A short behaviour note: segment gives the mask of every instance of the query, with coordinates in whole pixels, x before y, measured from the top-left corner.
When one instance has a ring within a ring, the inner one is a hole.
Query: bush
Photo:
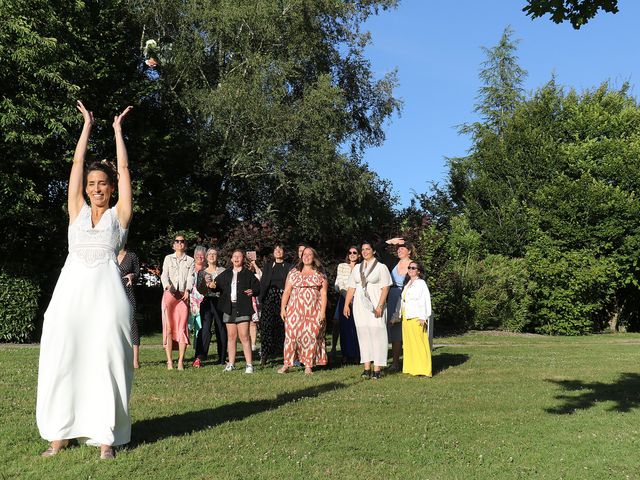
[[[529,278],[524,259],[510,258],[500,255],[489,255],[485,259],[475,262],[474,274],[471,280],[474,284],[472,288],[469,302],[472,312],[473,327],[477,329],[498,329],[516,332],[526,331],[530,327],[531,318],[529,311],[531,300],[529,293]]]
[[[35,329],[36,317],[38,309],[38,302],[40,290],[38,285],[28,278],[15,277],[0,270],[0,341],[7,342],[25,342],[30,340],[31,335]]]
[[[607,257],[599,257],[590,249],[562,251],[551,245],[535,245],[529,249],[526,255],[528,269],[536,288],[532,290],[533,302],[532,312],[534,313],[537,332],[545,334],[580,335],[601,331],[607,322],[609,309],[614,301],[615,293],[619,283],[620,275],[615,260]]]

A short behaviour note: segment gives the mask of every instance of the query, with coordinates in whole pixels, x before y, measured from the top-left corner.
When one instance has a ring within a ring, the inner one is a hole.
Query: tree
[[[473,145],[469,156],[450,160],[451,170],[459,178],[461,174],[467,176],[466,181],[457,181],[457,186],[464,186],[465,190],[459,193],[470,216],[471,226],[483,232],[488,250],[493,253],[514,256],[522,255],[529,236],[526,215],[526,195],[529,189],[523,179],[513,176],[521,167],[522,158],[518,154],[520,148],[519,141],[508,130],[512,125],[511,120],[518,106],[524,98],[522,84],[527,72],[518,65],[516,51],[518,42],[512,39],[513,29],[506,27],[496,47],[484,50],[488,58],[482,63],[480,75],[483,84],[479,91],[475,111],[480,114],[482,121],[464,125],[460,131],[473,137]]]
[[[516,53],[519,40],[513,38],[514,30],[508,25],[504,30],[497,45],[491,48],[482,47],[487,59],[482,63],[479,77],[483,84],[479,90],[475,112],[481,115],[483,122],[475,124],[476,129],[489,127],[492,131],[499,133],[524,97],[523,83],[528,73],[518,63],[518,58]],[[473,132],[473,126],[469,129]]]
[[[196,131],[198,179],[206,181],[206,204],[210,213],[226,212],[222,226],[244,219],[273,222],[277,226],[296,225],[301,238],[331,247],[339,241],[333,233],[340,230],[346,238],[358,235],[373,222],[386,223],[392,217],[390,188],[361,162],[364,147],[380,144],[384,138],[382,123],[401,106],[391,94],[396,81],[394,72],[380,80],[374,80],[363,49],[370,40],[367,33],[361,31],[361,23],[379,8],[393,7],[394,1],[369,1],[273,2],[264,0],[252,3],[211,1],[165,1],[161,5],[136,2],[134,6],[145,26],[145,31],[167,49],[160,80],[170,86],[180,107],[186,111]],[[212,235],[211,224],[197,227]]]
[[[600,9],[608,13],[618,13],[618,0],[528,0],[528,5],[522,8],[524,12],[533,19],[541,17],[547,14],[551,14],[551,20],[556,23],[561,23],[568,20],[575,29],[579,29],[595,16]]]

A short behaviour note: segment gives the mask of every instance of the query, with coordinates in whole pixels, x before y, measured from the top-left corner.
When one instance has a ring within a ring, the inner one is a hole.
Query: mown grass
[[[2,422],[0,426],[0,478],[263,479],[375,479],[398,478],[422,479],[613,478],[640,478],[640,408],[640,335],[608,335],[573,338],[473,334],[436,340],[436,344],[457,345],[438,347],[434,354],[435,376],[431,379],[411,378],[400,374],[388,375],[378,382],[359,379],[360,367],[352,366],[321,371],[309,378],[298,372],[278,376],[274,364],[249,376],[240,371],[224,374],[218,366],[167,372],[161,348],[142,348],[142,368],[137,372],[131,403],[134,441],[111,462],[98,461],[97,448],[75,447],[47,460],[38,456],[47,444],[39,438],[34,416],[38,347],[0,346],[0,390]],[[157,335],[142,341],[157,343]]]

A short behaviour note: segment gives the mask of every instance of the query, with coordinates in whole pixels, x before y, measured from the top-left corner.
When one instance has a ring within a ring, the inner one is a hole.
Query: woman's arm
[[[258,296],[260,292],[260,283],[256,276],[251,271],[247,270],[248,274],[249,282],[249,289],[247,289],[248,293],[246,293],[250,296]]]
[[[131,259],[132,265],[131,272],[125,276],[128,280],[127,286],[132,286],[135,282],[139,276],[140,267],[139,266],[139,262],[138,258],[136,254],[132,252],[128,252],[129,255],[131,255]]]
[[[351,312],[350,307],[351,302],[353,298],[355,290],[355,288],[348,287],[347,291],[343,310],[343,314],[345,317],[349,317]]]
[[[84,121],[83,128],[75,149],[68,187],[68,210],[70,223],[73,223],[77,217],[84,203],[83,188],[84,163],[93,121],[93,113],[87,110],[84,106],[81,101],[77,101],[77,108],[82,114]]]
[[[374,311],[376,317],[381,317],[391,285],[393,285],[393,281],[387,267],[383,265],[379,265],[382,270],[380,273],[380,278],[379,283],[383,285],[380,296],[378,304]]]
[[[286,309],[291,293],[292,289],[292,285],[290,281],[289,275],[288,275],[285,283],[285,287],[282,295],[281,304],[281,317],[284,321],[286,317]]]
[[[208,290],[208,287],[206,283],[205,278],[207,274],[206,270],[202,269],[196,275],[196,283],[194,286],[198,292],[202,295],[206,295]]]
[[[254,259],[253,261],[252,259],[251,264],[254,268],[256,278],[259,280],[261,280],[263,273],[262,269],[260,269]]]
[[[190,291],[192,290],[194,286],[195,267],[195,263],[192,259],[188,266],[187,279],[182,299],[185,301],[189,298]]]
[[[133,272],[134,276],[132,280],[132,282],[134,282],[138,280],[140,272],[140,269],[139,260],[136,254],[132,252],[130,252],[132,256]]]
[[[132,192],[130,174],[128,166],[128,156],[122,132],[122,122],[127,115],[132,110],[133,106],[128,106],[121,114],[114,117],[113,126],[115,136],[118,179],[118,201],[116,205],[116,210],[120,225],[124,228],[128,228],[132,215]]]
[[[169,289],[170,285],[171,285],[169,277],[170,260],[170,256],[165,256],[163,263],[163,265],[160,279],[164,290],[165,290]]]
[[[318,322],[321,323],[325,322],[327,302],[328,292],[328,280],[326,276],[323,276],[323,280],[320,292],[321,293],[320,310],[318,314]]]
[[[425,281],[424,284],[424,290],[422,295],[423,303],[425,311],[425,321],[428,321],[432,314],[432,309],[431,305],[430,292],[426,283]]]
[[[381,292],[379,302],[374,311],[376,317],[378,317],[378,318],[382,316],[382,312],[384,308],[390,287],[391,286],[386,286],[381,289]]]

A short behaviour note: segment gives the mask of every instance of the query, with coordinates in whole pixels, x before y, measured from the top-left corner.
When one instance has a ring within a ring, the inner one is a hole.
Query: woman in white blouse
[[[357,246],[351,246],[348,251],[344,262],[338,265],[334,287],[336,292],[340,294],[334,317],[334,330],[332,338],[332,355],[335,351],[338,338],[339,338],[342,358],[343,363],[359,363],[360,359],[360,354],[356,329],[352,311],[350,316],[346,317],[343,314],[345,298],[348,290],[348,281],[352,271],[361,260]]]
[[[433,336],[433,328],[431,316],[431,306],[430,293],[426,283],[422,278],[425,272],[419,262],[411,261],[408,267],[409,280],[404,287],[402,294],[402,314],[403,352],[404,356],[403,373],[418,376],[432,377],[431,344]]]

